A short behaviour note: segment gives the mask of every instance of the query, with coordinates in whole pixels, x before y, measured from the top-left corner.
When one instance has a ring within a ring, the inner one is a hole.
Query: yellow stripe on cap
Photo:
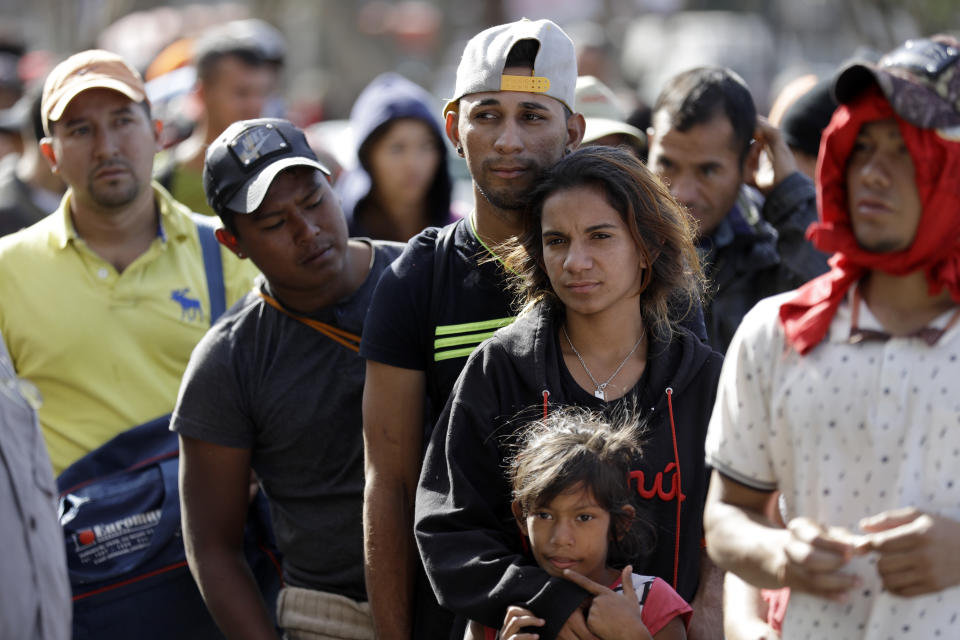
[[[507,75],[505,74],[501,76],[500,91],[514,91],[525,92],[544,93],[548,91],[550,87],[550,82],[547,77]]]

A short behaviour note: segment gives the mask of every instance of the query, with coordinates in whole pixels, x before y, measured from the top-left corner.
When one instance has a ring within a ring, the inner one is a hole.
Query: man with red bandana
[[[829,272],[794,291],[761,301],[745,318],[728,351],[707,440],[706,456],[715,471],[705,517],[708,552],[720,566],[761,587],[792,587],[782,637],[897,638],[960,637],[960,482],[954,474],[960,460],[960,234],[960,43],[950,37],[909,41],[874,64],[853,64],[839,73],[833,90],[840,105],[824,135],[818,168],[820,220],[808,233],[817,248],[832,253]],[[787,528],[777,528],[763,514],[775,490],[782,491]]]

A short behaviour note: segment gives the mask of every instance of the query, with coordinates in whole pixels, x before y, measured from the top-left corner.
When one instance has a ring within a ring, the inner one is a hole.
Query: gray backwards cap
[[[286,120],[271,117],[234,122],[210,145],[206,153],[203,174],[203,184],[208,203],[217,214],[222,216],[225,210],[243,214],[252,213],[260,206],[272,182],[282,170],[297,166],[314,167],[329,176],[330,171],[318,161],[302,130]]]
[[[525,18],[518,21],[489,28],[474,36],[467,44],[457,70],[454,97],[449,100],[443,110],[444,114],[456,108],[458,100],[468,94],[484,92],[513,91],[542,93],[561,102],[572,111],[575,103],[575,88],[577,76],[576,52],[573,42],[561,28],[552,21],[545,19],[534,21]],[[522,40],[533,40],[539,43],[532,76],[503,75],[505,63],[513,45]]]

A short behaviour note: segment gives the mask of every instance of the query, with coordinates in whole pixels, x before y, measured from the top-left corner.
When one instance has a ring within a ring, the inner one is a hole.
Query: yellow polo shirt
[[[32,382],[40,392],[43,403],[38,412],[54,469],[57,475],[72,462],[128,428],[173,411],[180,381],[192,350],[209,326],[209,299],[198,233],[186,207],[173,199],[159,184],[153,184],[161,215],[158,235],[147,250],[121,273],[93,252],[75,232],[69,213],[69,190],[57,211],[25,230],[0,238],[0,328],[19,376]],[[228,307],[250,290],[257,270],[249,260],[240,260],[221,246]]]

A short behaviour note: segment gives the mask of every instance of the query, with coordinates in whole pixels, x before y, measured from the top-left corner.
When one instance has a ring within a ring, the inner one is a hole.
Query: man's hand
[[[868,533],[863,544],[865,550],[879,552],[877,567],[885,589],[896,595],[906,597],[935,593],[960,583],[960,522],[924,512],[912,507],[884,512],[861,521],[859,526]]]
[[[544,620],[535,616],[532,612],[524,608],[517,606],[510,606],[507,610],[499,637],[503,640],[535,640],[540,637],[536,633],[522,632],[522,629],[529,627],[539,627],[545,624]]]
[[[788,523],[789,538],[784,547],[784,552],[777,573],[780,583],[793,589],[836,601],[845,601],[847,592],[859,584],[860,580],[857,576],[841,571],[859,550],[862,544],[853,535],[836,528],[828,530],[808,518],[795,518]]]
[[[749,171],[746,177],[747,183],[756,188],[766,196],[783,180],[788,176],[798,170],[796,161],[791,150],[783,138],[779,129],[762,116],[757,117],[757,126],[754,133],[754,144],[761,153],[756,163],[749,165],[753,170]]]
[[[594,595],[586,622],[588,630],[603,640],[639,640],[652,638],[641,619],[641,610],[632,580],[632,566],[628,565],[624,568],[621,576],[623,592],[618,593],[570,569],[564,569],[563,577]]]

